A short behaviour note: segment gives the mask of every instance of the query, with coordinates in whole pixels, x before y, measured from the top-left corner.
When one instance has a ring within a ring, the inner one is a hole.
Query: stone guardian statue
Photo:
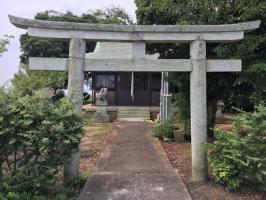
[[[107,111],[107,106],[108,104],[107,99],[108,89],[106,88],[102,88],[96,95],[96,103],[97,109],[96,107],[96,112],[93,117],[93,121],[95,122],[102,123],[110,122],[110,116]]]

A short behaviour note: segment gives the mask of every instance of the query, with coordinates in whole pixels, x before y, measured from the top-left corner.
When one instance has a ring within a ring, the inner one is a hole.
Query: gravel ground
[[[84,127],[85,134],[81,142],[80,147],[81,156],[80,163],[80,172],[85,176],[89,176],[92,171],[96,165],[101,153],[105,147],[107,143],[111,140],[113,134],[112,133],[114,126],[114,124],[108,123],[100,124],[102,123],[96,124],[97,123],[93,124],[90,124]]]
[[[215,183],[213,179],[211,175],[211,171],[209,171],[209,177],[211,177],[206,183],[194,183],[190,182],[191,172],[191,143],[186,143],[178,144],[174,142],[165,142],[161,141],[162,146],[163,146],[166,153],[174,168],[177,169],[189,192],[192,198],[196,200],[266,200],[266,194],[264,194],[251,188],[252,187],[247,188],[243,188],[243,189],[237,192],[229,192],[226,188]]]

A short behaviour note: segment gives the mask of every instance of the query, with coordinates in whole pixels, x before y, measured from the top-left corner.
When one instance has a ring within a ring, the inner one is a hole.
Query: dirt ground
[[[84,127],[85,133],[80,145],[81,158],[80,159],[80,170],[81,174],[87,177],[88,177],[96,165],[102,151],[105,147],[107,143],[111,140],[112,136],[112,132],[115,125],[116,124],[108,123],[95,123],[93,124],[89,124]]]
[[[193,200],[266,200],[266,195],[254,189],[248,188],[244,188],[240,191],[236,192],[229,192],[226,188],[215,183],[213,179],[211,175],[211,171],[209,171],[209,177],[211,177],[206,183],[194,183],[190,182],[191,172],[191,143],[186,143],[178,144],[174,142],[165,142],[161,141],[161,143],[164,148],[166,153],[167,153],[168,157],[175,169],[177,169],[189,192]]]

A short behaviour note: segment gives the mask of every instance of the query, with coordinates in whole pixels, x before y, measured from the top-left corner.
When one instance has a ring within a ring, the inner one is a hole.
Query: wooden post
[[[131,93],[130,91],[131,99],[132,103],[134,103],[134,72],[131,72]]]

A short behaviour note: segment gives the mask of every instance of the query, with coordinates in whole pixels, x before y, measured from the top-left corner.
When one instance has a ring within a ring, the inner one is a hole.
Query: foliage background
[[[0,39],[0,57],[1,57],[3,53],[7,51],[7,45],[9,45],[10,39],[14,38],[14,36],[11,36],[5,35],[4,39]]]
[[[21,62],[22,66],[18,74],[16,74],[12,81],[13,84],[17,90],[22,95],[28,94],[33,90],[37,90],[49,87],[54,91],[54,95],[60,95],[60,89],[66,88],[67,84],[67,73],[65,72],[29,71],[28,63],[29,57],[50,57],[67,58],[69,50],[69,41],[63,40],[53,40],[34,38],[30,37],[26,34],[23,34],[20,39],[22,55],[21,56]],[[80,16],[76,15],[69,11],[65,13],[60,13],[56,11],[49,11],[41,12],[36,14],[35,19],[41,20],[58,21],[76,22],[85,23],[100,23],[129,24],[133,24],[132,20],[128,14],[122,9],[117,7],[112,7],[101,10],[99,9],[95,10],[91,10],[87,13],[81,14]],[[87,42],[86,47],[86,52],[92,52],[95,47],[96,42]],[[87,78],[91,75],[85,73],[85,78]],[[59,91],[59,94],[56,93]]]
[[[229,108],[236,107],[249,111],[253,110],[256,103],[264,99],[265,101],[265,94],[266,84],[265,80],[266,74],[266,1],[254,0],[235,0],[233,1],[225,0],[135,0],[137,7],[136,13],[138,24],[226,24],[257,20],[262,20],[261,25],[259,29],[250,33],[246,33],[244,40],[232,43],[207,44],[207,59],[242,59],[243,63],[243,72],[239,73],[208,73],[207,78],[208,119],[209,128],[214,126],[217,100],[223,100]],[[163,44],[165,45],[150,44],[147,50],[151,53],[159,53],[161,58],[189,58],[189,44],[175,43],[177,44]],[[177,97],[179,102],[189,102],[189,74],[181,73],[172,73],[170,79],[175,86],[175,91],[178,95]],[[178,108],[186,113],[182,116],[187,117],[189,112],[189,107],[187,103],[177,104]],[[185,111],[184,107],[188,108]]]

